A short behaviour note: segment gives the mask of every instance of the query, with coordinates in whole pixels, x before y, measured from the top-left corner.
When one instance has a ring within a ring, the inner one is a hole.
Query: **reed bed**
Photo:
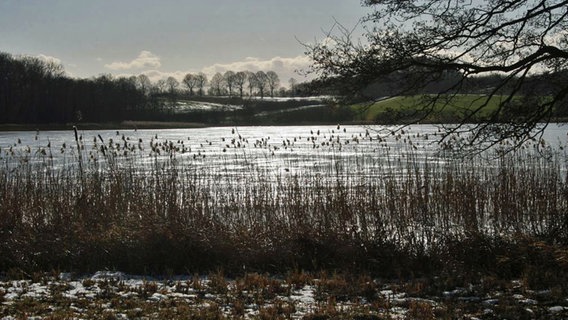
[[[544,158],[534,145],[506,154],[493,150],[487,157],[455,158],[420,153],[410,138],[396,136],[397,148],[365,135],[357,137],[378,150],[374,153],[360,152],[345,143],[358,144],[353,137],[338,139],[305,139],[312,148],[333,149],[314,171],[296,169],[302,162],[293,156],[284,161],[286,171],[258,163],[270,164],[272,153],[281,150],[262,140],[256,153],[236,145],[253,144],[234,132],[213,152],[192,150],[181,142],[152,139],[149,144],[122,136],[114,142],[95,136],[88,145],[77,135],[76,145],[46,146],[36,149],[19,145],[0,151],[3,162],[0,173],[0,270],[18,269],[27,272],[54,270],[86,272],[109,269],[139,274],[194,273],[222,270],[229,275],[250,272],[286,273],[292,270],[346,270],[387,277],[444,274],[472,275],[489,273],[512,278],[540,272],[561,271],[546,281],[557,281],[568,267],[568,193],[564,155],[559,150]],[[293,147],[293,143],[284,141],[279,148]],[[54,160],[53,153],[65,155]]]

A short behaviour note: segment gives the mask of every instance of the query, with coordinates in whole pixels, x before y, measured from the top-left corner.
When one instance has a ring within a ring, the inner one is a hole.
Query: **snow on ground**
[[[330,100],[334,100],[336,98],[333,96],[325,95],[321,95],[321,96],[295,97],[264,97],[262,98],[258,96],[248,97],[246,99],[256,100],[275,101],[279,102],[292,101],[312,101],[318,102]]]
[[[24,280],[0,280],[0,319],[7,320],[24,318],[39,319],[56,315],[77,319],[89,319],[102,314],[107,318],[126,319],[142,318],[153,319],[171,318],[173,314],[179,316],[196,315],[200,317],[212,312],[231,318],[236,317],[247,319],[269,315],[297,319],[310,315],[360,316],[378,319],[402,319],[413,318],[418,314],[431,313],[434,317],[447,312],[460,312],[460,319],[500,318],[505,310],[510,315],[552,319],[560,319],[568,317],[568,299],[558,296],[551,290],[533,291],[523,287],[518,280],[510,283],[507,288],[480,292],[480,287],[458,288],[442,292],[438,295],[417,295],[399,282],[385,283],[373,282],[376,287],[372,295],[361,296],[340,294],[327,282],[315,279],[311,282],[300,284],[287,283],[286,280],[257,276],[260,281],[248,283],[241,279],[233,280],[183,276],[171,277],[167,280],[128,275],[121,272],[100,271],[90,276],[77,277],[63,272],[58,278],[46,277],[36,281]]]
[[[309,105],[298,107],[297,107],[282,109],[274,111],[266,111],[255,114],[255,116],[265,116],[273,114],[289,112],[309,109],[321,107],[325,107],[327,105],[321,104],[315,104],[313,105]]]
[[[180,112],[180,113],[184,112],[193,111],[231,111],[243,109],[243,105],[235,105],[215,103],[210,102],[192,101],[180,101],[176,103],[174,108],[176,112]]]
[[[218,103],[197,101],[178,101],[172,109],[180,113],[191,111],[233,111],[242,109],[243,105],[235,105]],[[331,96],[312,96],[308,97],[265,97],[261,99],[260,97],[248,97],[245,99],[253,100],[257,100],[281,102],[296,101],[315,102],[321,103],[303,107],[290,109],[291,110],[297,110],[317,106],[321,106],[322,101],[331,100],[335,98]]]

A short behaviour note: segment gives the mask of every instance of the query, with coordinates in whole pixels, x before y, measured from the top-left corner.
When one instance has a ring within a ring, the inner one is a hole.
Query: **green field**
[[[363,103],[356,104],[351,106],[356,115],[356,120],[365,121],[390,122],[414,120],[420,120],[426,122],[451,122],[460,121],[467,117],[471,116],[470,121],[480,121],[497,111],[499,105],[508,96],[497,95],[490,97],[486,95],[470,94],[462,94],[458,95],[444,95],[440,96],[430,95],[400,96],[389,98],[375,102]],[[519,102],[521,97],[514,97],[513,102]]]

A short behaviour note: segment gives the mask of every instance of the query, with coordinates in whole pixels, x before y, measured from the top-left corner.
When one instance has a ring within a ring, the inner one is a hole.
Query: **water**
[[[47,164],[54,168],[59,168],[82,165],[88,168],[110,166],[118,167],[133,166],[141,175],[153,164],[173,164],[196,174],[237,178],[241,176],[254,174],[275,179],[285,175],[340,177],[346,178],[355,176],[368,178],[390,174],[401,174],[408,170],[408,163],[420,166],[430,162],[440,164],[453,161],[455,154],[450,150],[442,150],[439,145],[440,129],[434,125],[415,125],[393,133],[390,131],[395,127],[373,126],[334,125],[330,126],[269,126],[247,127],[220,127],[189,129],[127,130],[78,130],[80,139],[78,147],[73,131],[52,131],[0,132],[0,159],[9,167],[15,167],[24,163]],[[568,128],[560,124],[550,124],[544,132],[543,138],[552,150],[561,151],[566,145]],[[538,141],[527,147],[542,150],[542,145]],[[490,159],[494,150],[477,157]]]

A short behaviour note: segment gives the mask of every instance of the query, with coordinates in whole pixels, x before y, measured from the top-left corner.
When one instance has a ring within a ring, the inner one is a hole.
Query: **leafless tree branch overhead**
[[[524,137],[541,123],[549,122],[553,114],[563,114],[568,86],[568,21],[568,1],[550,0],[451,0],[443,1],[421,0],[363,0],[362,5],[369,7],[369,14],[361,19],[363,36],[357,39],[347,27],[338,27],[328,34],[324,41],[307,46],[307,53],[313,60],[312,70],[322,82],[331,81],[342,82],[345,93],[360,96],[365,94],[365,88],[377,83],[396,80],[396,88],[390,90],[389,95],[413,93],[442,94],[471,91],[471,83],[481,78],[493,77],[499,81],[483,91],[487,98],[498,95],[511,97],[502,101],[502,106],[482,120],[486,123],[480,129],[499,125],[499,130],[492,128],[487,136],[479,132],[473,135],[480,141],[490,140],[494,142],[513,137]],[[519,103],[520,96],[531,106],[524,110],[521,116],[503,118],[503,111],[511,108],[506,104]],[[453,79],[449,84],[432,89],[432,83],[449,76]],[[463,120],[467,123],[472,117],[469,113]]]

